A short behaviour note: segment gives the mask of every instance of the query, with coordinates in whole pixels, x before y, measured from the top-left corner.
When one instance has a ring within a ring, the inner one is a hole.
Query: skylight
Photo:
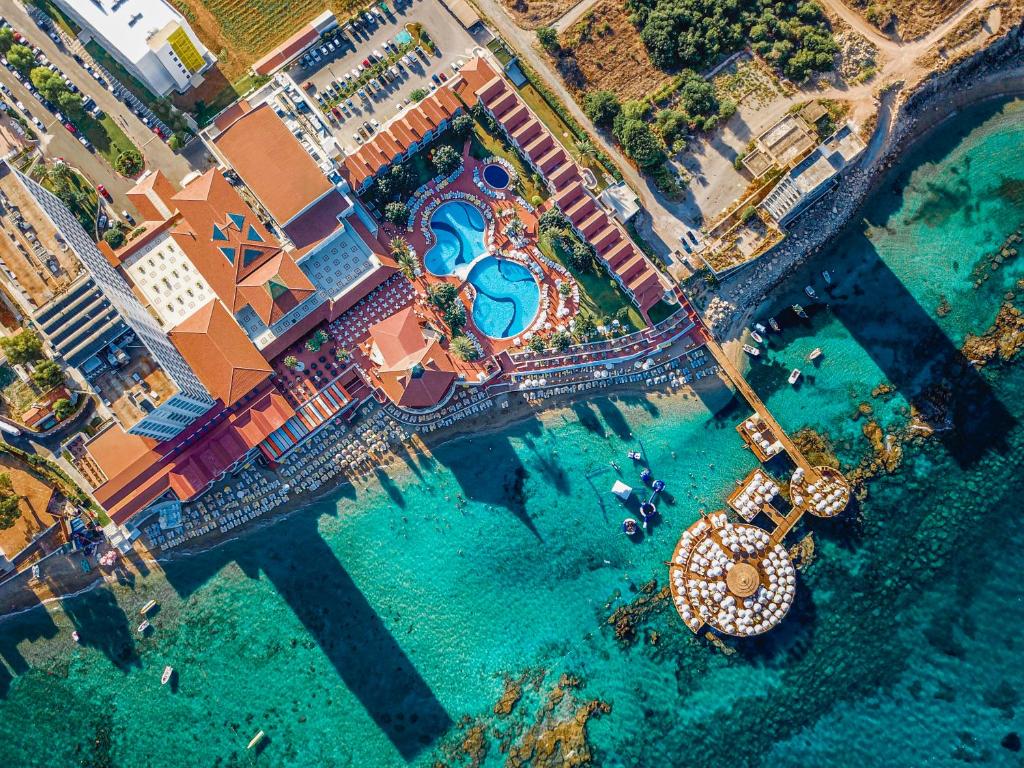
[[[229,247],[223,246],[218,248],[230,263],[234,264],[236,255],[236,249],[233,247]]]
[[[228,241],[229,239],[227,235],[224,232],[218,225],[214,224],[213,227],[213,233],[212,237],[214,241]]]
[[[254,226],[250,224],[248,228],[247,239],[253,241],[263,242],[264,239],[262,238]]]
[[[245,223],[245,216],[240,214],[229,213],[228,217],[233,224],[241,231]]]

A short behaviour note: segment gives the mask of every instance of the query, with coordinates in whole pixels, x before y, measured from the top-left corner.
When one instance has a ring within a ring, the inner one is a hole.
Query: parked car
[[[362,142],[362,138],[359,133],[353,133],[353,139],[359,144],[363,143]]]
[[[64,126],[70,133],[74,135],[78,132],[76,127],[70,123],[65,123]]]
[[[112,196],[105,186],[99,183],[96,188],[97,191],[101,196],[109,201],[112,201]]]
[[[135,221],[131,214],[126,210],[122,210],[121,213],[122,217],[130,224],[134,224]]]
[[[436,73],[435,73],[430,76],[432,80],[435,84],[440,85],[441,81],[440,76]]]
[[[93,145],[83,136],[79,136],[78,139],[84,148],[89,151],[93,151]]]

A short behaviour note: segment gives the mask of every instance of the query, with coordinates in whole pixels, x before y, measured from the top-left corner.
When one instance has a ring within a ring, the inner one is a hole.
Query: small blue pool
[[[483,167],[483,176],[485,181],[492,187],[496,189],[503,189],[507,188],[510,182],[510,177],[508,171],[496,162]]]
[[[395,35],[395,40],[396,44],[400,45],[404,45],[412,42],[412,36],[410,32],[404,29]]]
[[[489,256],[480,260],[471,270],[467,280],[476,288],[477,295],[472,308],[472,320],[481,332],[493,338],[509,338],[522,333],[530,324],[539,309],[540,291],[537,281],[527,268],[510,260]]]
[[[467,264],[486,251],[484,240],[485,226],[483,215],[475,206],[461,201],[453,201],[441,204],[431,216],[429,225],[436,239],[435,245],[428,250],[424,258],[424,267],[435,276],[445,276],[453,273],[459,264]]]

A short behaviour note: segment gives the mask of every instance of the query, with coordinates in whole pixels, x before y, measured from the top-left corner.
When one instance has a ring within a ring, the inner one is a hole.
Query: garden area
[[[24,330],[0,339],[0,347],[7,359],[7,364],[0,366],[0,396],[13,418],[20,421],[22,415],[45,396],[65,384],[65,376],[60,366],[52,360],[46,358],[40,337],[31,330]],[[62,398],[53,402],[53,413],[58,421],[65,419],[77,410],[69,400]],[[14,364],[32,368],[27,380],[22,380],[13,368]]]
[[[28,175],[61,200],[72,212],[85,231],[95,239],[97,235],[97,226],[98,198],[96,190],[90,182],[66,164],[58,161],[47,165],[43,162],[37,163],[30,169]]]

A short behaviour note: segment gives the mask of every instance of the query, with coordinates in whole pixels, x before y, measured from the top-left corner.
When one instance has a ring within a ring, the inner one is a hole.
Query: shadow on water
[[[81,645],[100,650],[118,669],[125,671],[141,665],[135,645],[131,620],[117,602],[113,593],[105,588],[98,588],[63,602],[63,610],[79,633]]]
[[[22,654],[18,645],[56,637],[58,629],[48,612],[37,609],[19,615],[6,618],[0,621],[0,700],[7,699],[14,677],[26,674],[30,668],[29,664]]]
[[[378,466],[374,466],[373,469],[374,476],[381,487],[399,508],[405,508],[406,503],[401,491],[397,485],[385,471]]]
[[[632,432],[627,421],[618,406],[611,400],[605,397],[595,398],[593,402],[608,428],[622,441],[628,441],[632,439]]]
[[[343,681],[407,762],[436,741],[453,724],[450,717],[382,620],[319,533],[317,522],[320,510],[310,509],[289,517],[287,536],[230,542],[207,553],[167,563],[165,576],[182,597],[192,594],[230,562],[235,562],[251,579],[265,575],[323,651]]]
[[[580,401],[572,404],[572,410],[581,425],[588,431],[602,438],[606,438],[607,432],[594,410],[591,403],[587,401]]]

